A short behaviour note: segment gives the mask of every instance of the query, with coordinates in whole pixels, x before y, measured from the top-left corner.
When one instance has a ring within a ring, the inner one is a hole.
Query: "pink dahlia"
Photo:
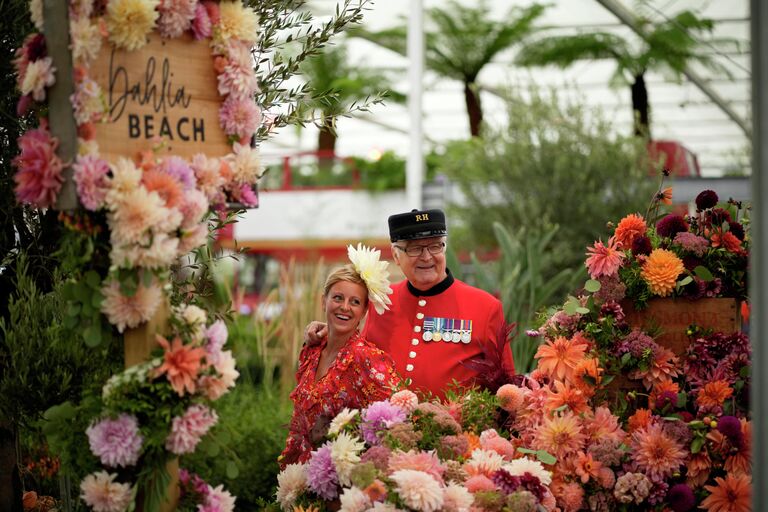
[[[247,143],[258,128],[261,121],[261,112],[252,98],[240,98],[233,96],[229,96],[222,106],[219,112],[219,117],[222,128],[227,135],[237,136],[241,142]]]
[[[201,439],[218,420],[216,412],[203,405],[191,405],[182,416],[173,418],[171,432],[166,439],[165,446],[169,451],[175,454],[180,455],[194,452],[195,448]]]
[[[389,460],[389,472],[392,473],[396,471],[405,469],[421,471],[430,475],[439,483],[443,483],[443,474],[445,470],[436,454],[432,452],[414,451],[412,450],[408,452],[396,452],[392,454]]]
[[[418,398],[416,394],[409,390],[404,389],[397,392],[392,395],[389,400],[392,404],[397,406],[408,412],[410,412],[414,410],[418,404]]]
[[[138,421],[134,415],[122,414],[116,419],[105,419],[88,427],[86,431],[91,452],[101,460],[102,464],[111,467],[121,466],[125,467],[135,465],[140,455],[143,439],[139,432]]]
[[[227,48],[227,56],[226,63],[222,71],[218,76],[218,87],[219,93],[223,96],[229,95],[238,99],[248,100],[252,101],[255,93],[258,92],[258,80],[254,72],[254,60],[251,51],[250,46],[241,42],[230,42]]]
[[[641,470],[653,480],[662,480],[673,474],[684,463],[688,453],[677,441],[667,434],[661,426],[656,424],[652,424],[632,434],[631,453],[633,460]]]
[[[161,287],[153,282],[148,288],[139,283],[134,294],[129,296],[122,293],[120,283],[116,278],[104,283],[101,289],[104,300],[101,306],[101,310],[107,317],[110,323],[116,326],[121,333],[127,328],[133,328],[144,322],[149,320],[158,308],[164,295]]]
[[[50,135],[44,124],[39,128],[28,131],[17,140],[21,152],[12,162],[18,171],[13,178],[16,183],[15,193],[18,201],[42,208],[50,207],[54,204],[63,182],[62,170],[63,164],[55,152],[59,141]]]
[[[74,177],[80,202],[87,209],[93,211],[99,210],[104,203],[110,184],[108,176],[109,170],[109,166],[107,162],[93,155],[79,156],[73,165],[74,173]]]
[[[159,18],[157,22],[158,29],[161,35],[166,38],[177,38],[190,28],[196,13],[197,0],[161,0],[157,8],[159,12]]]
[[[103,470],[89,475],[84,478],[80,485],[82,500],[96,512],[123,512],[127,510],[132,501],[132,490],[130,484],[115,482],[116,474],[109,474]]]
[[[588,249],[586,254],[589,256],[585,263],[588,269],[591,278],[595,279],[601,276],[611,276],[616,275],[623,262],[625,256],[613,237],[609,239],[607,247],[600,241],[595,242],[594,246]]]
[[[235,504],[236,498],[220,485],[215,488],[209,485],[208,487],[208,491],[203,504],[198,506],[198,512],[231,512],[235,510]]]
[[[210,38],[212,33],[212,27],[211,20],[205,7],[202,3],[198,3],[195,8],[194,18],[192,21],[192,29],[195,39],[200,40]]]

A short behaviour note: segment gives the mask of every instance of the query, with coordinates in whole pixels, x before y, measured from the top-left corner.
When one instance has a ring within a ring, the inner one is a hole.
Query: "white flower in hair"
[[[356,249],[352,245],[347,246],[349,259],[366,284],[368,291],[368,296],[378,314],[382,314],[386,310],[391,303],[391,301],[388,295],[392,293],[389,283],[388,261],[380,261],[380,251],[358,244]]]

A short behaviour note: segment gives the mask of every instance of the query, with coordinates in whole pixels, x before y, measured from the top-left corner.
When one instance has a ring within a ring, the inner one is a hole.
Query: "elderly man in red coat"
[[[444,213],[439,209],[406,212],[390,216],[389,222],[392,256],[407,279],[392,286],[391,308],[382,315],[369,314],[362,335],[392,356],[400,376],[411,381],[411,389],[443,397],[448,386],[455,382],[466,384],[479,377],[486,380],[494,373],[495,377],[515,375],[510,345],[507,340],[502,305],[500,301],[488,293],[454,278],[446,265],[447,230]],[[311,344],[325,336],[325,324],[313,322],[308,326],[307,336]]]

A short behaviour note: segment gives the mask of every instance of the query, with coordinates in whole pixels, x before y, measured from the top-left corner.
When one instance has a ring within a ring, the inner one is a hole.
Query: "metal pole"
[[[741,118],[738,114],[725,99],[718,95],[716,91],[702,78],[694,71],[687,66],[682,73],[693,83],[735,123],[739,126],[748,137],[752,136],[751,129],[748,122]],[[600,4],[612,13],[623,23],[645,40],[647,40],[647,35],[637,20],[635,14],[624,6],[619,2],[614,0],[597,0]]]
[[[752,302],[750,333],[752,344],[752,394],[751,398],[753,425],[753,510],[758,511],[768,510],[768,492],[765,485],[768,477],[768,405],[768,348],[763,342],[768,321],[768,269],[765,264],[768,253],[768,211],[761,199],[768,196],[768,92],[768,66],[764,63],[768,56],[768,7],[763,0],[751,0],[752,93],[753,134],[752,139],[753,154],[752,249],[751,255],[750,294]]]
[[[410,139],[406,173],[406,192],[408,204],[415,208],[422,208],[422,189],[424,170],[422,117],[422,100],[424,57],[423,0],[411,0],[407,39],[407,53],[409,61],[409,69],[408,73],[409,85],[408,103],[410,119]]]

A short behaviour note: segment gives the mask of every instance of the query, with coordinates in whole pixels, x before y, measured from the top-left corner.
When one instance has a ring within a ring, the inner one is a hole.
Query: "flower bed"
[[[694,510],[746,512],[751,509],[751,422],[749,418],[750,343],[733,321],[725,332],[693,324],[686,326],[685,353],[679,354],[657,342],[658,329],[645,330],[628,322],[621,301],[642,308],[654,297],[678,297],[677,301],[723,296],[746,300],[746,267],[749,238],[740,221],[741,205],[732,202],[719,209],[715,193],[705,192],[697,200],[698,212],[688,218],[667,216],[650,229],[641,215],[626,216],[607,245],[598,241],[588,254],[587,266],[593,278],[581,293],[547,314],[538,330],[527,334],[541,338],[535,371],[499,387],[495,395],[475,389],[452,394],[446,403],[420,402],[405,390],[362,411],[345,411],[333,420],[325,443],[313,452],[308,464],[288,466],[278,477],[277,503],[284,510],[342,510],[348,512],[410,510],[517,511],[521,510],[600,511],[646,510],[683,512]],[[664,196],[660,193],[648,211],[655,212]]]

